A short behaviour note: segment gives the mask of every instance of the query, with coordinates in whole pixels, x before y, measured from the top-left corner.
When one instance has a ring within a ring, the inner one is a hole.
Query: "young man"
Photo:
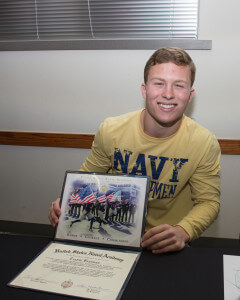
[[[188,54],[180,48],[160,48],[149,58],[144,71],[144,82],[141,86],[141,91],[146,103],[145,109],[120,116],[106,119],[100,126],[93,143],[91,151],[80,170],[88,172],[103,172],[142,175],[149,175],[151,179],[146,226],[146,231],[142,238],[142,246],[150,250],[154,253],[161,253],[180,250],[184,247],[186,243],[198,237],[217,217],[219,210],[219,173],[220,147],[214,135],[183,114],[194,93],[193,85],[195,77],[195,66]],[[50,223],[55,226],[61,212],[59,206],[59,198],[52,205],[49,212]]]

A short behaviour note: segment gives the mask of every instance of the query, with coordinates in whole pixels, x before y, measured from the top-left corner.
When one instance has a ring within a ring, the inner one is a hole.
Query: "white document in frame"
[[[85,247],[66,244],[56,242],[52,242],[45,250],[10,283],[11,286],[26,288],[37,290],[46,291],[52,293],[63,294],[92,299],[105,299],[103,300],[118,299],[121,295],[121,291],[127,278],[133,267],[141,254],[137,252],[109,250],[99,248]]]
[[[240,256],[228,255],[223,255],[223,259],[224,277],[224,299],[227,300],[239,300],[240,298]]]

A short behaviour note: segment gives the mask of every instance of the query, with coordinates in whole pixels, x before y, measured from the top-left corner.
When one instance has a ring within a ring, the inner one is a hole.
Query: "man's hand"
[[[185,243],[189,241],[190,238],[186,231],[180,226],[173,226],[166,224],[162,224],[151,229],[144,234],[142,238],[142,247],[147,248],[147,249],[152,251],[152,253],[156,254],[177,251],[179,251],[185,247]]]
[[[61,216],[61,211],[59,203],[60,202],[60,198],[56,198],[58,199],[53,202],[52,201],[51,208],[50,206],[48,217],[52,226],[55,227],[59,220],[60,214]]]

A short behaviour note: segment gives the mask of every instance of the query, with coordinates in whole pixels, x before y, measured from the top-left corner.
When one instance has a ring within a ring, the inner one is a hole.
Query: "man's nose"
[[[174,98],[174,94],[173,89],[171,86],[165,86],[163,90],[162,96],[164,96],[162,97],[168,100],[170,100]]]

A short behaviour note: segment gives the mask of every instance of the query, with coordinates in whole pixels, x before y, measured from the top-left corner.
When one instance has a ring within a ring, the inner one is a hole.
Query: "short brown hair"
[[[194,63],[188,53],[183,50],[183,49],[175,47],[165,47],[157,50],[152,55],[147,62],[144,69],[144,82],[146,83],[148,78],[149,72],[151,67],[157,64],[166,63],[171,62],[179,66],[188,66],[190,67],[191,77],[191,86],[193,85],[195,78],[196,68]]]

